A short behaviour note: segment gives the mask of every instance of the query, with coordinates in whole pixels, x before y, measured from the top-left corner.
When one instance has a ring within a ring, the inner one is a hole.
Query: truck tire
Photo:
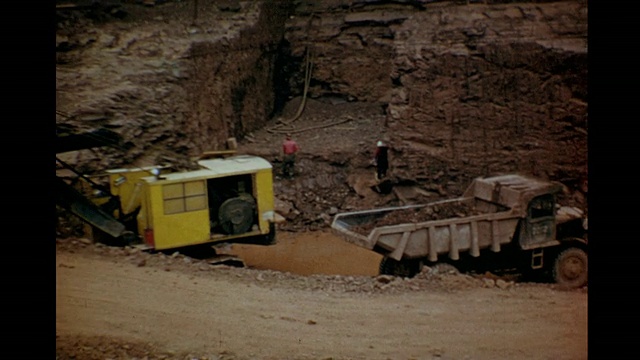
[[[386,257],[385,257],[380,261],[379,273],[382,275],[389,275],[403,277],[413,277],[420,272],[421,268],[419,260],[411,259],[406,259],[399,261]]]
[[[586,284],[588,279],[588,257],[586,252],[581,249],[575,247],[571,247],[564,250],[559,253],[555,260],[553,268],[553,278],[557,284],[569,288],[578,288]]]

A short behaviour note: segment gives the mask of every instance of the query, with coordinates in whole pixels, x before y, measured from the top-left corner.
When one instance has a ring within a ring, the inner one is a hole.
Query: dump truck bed
[[[426,258],[430,261],[437,261],[440,254],[447,254],[452,260],[458,260],[460,252],[468,252],[473,256],[479,256],[481,250],[487,248],[499,253],[502,245],[511,242],[520,219],[526,216],[528,203],[531,198],[559,190],[557,185],[516,175],[503,176],[474,180],[462,197],[425,204],[341,213],[335,216],[332,225],[333,231],[347,241],[377,252],[396,260],[405,259]]]
[[[519,219],[510,209],[503,210],[495,206],[491,210],[488,205],[484,210],[476,208],[474,198],[458,198],[449,200],[427,204],[344,213],[336,215],[332,224],[333,230],[349,242],[370,249],[397,260],[404,258],[419,258],[426,257],[431,261],[437,261],[438,255],[446,254],[452,259],[457,260],[461,252],[469,251],[472,256],[478,256],[481,249],[490,248],[494,251],[500,251],[500,246],[511,241]],[[385,225],[397,219],[402,219],[398,224]],[[439,218],[440,212],[447,218]],[[446,216],[453,211],[453,216]]]

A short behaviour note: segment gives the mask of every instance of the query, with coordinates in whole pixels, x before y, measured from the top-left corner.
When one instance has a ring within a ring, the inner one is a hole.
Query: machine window
[[[165,215],[207,209],[206,191],[205,181],[193,181],[183,183],[164,185],[163,188],[164,210]]]
[[[530,217],[534,219],[537,218],[549,216],[554,216],[554,206],[555,202],[553,196],[545,195],[533,199],[530,204],[529,213]]]

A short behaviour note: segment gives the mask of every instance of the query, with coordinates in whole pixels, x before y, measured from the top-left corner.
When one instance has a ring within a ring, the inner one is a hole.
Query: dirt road
[[[423,281],[363,275],[298,275],[283,271],[213,266],[177,255],[142,254],[132,249],[113,249],[80,241],[68,242],[58,241],[56,260],[56,329],[57,359],[143,359],[454,359],[587,359],[587,289],[563,291],[546,284],[514,284],[504,288],[482,286],[483,282],[463,275],[443,275]],[[289,245],[288,249],[271,247],[271,258],[278,262],[302,252]],[[291,235],[280,239],[281,243],[309,241]],[[353,262],[366,262],[368,255],[353,252]],[[258,254],[245,248],[243,253],[249,258]]]

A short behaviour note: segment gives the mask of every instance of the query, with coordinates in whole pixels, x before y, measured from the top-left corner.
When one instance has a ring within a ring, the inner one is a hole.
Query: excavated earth
[[[215,265],[180,252],[146,253],[132,247],[112,248],[87,240],[80,220],[57,208],[56,245],[56,359],[587,359],[587,287],[568,291],[549,283],[525,282],[516,275],[461,274],[444,267],[427,267],[412,280],[378,275],[380,255],[340,240],[327,230],[336,212],[421,203],[459,196],[475,176],[517,172],[563,183],[559,203],[587,210],[587,1],[389,1],[367,0],[287,1],[58,1],[56,43],[56,122],[58,132],[78,132],[104,127],[118,132],[126,140],[123,148],[95,148],[56,155],[85,174],[98,175],[111,168],[160,164],[186,168],[190,159],[205,151],[223,149],[228,136],[238,139],[238,152],[262,156],[273,164],[276,209],[287,221],[278,224],[278,244],[271,246],[234,245],[217,250],[240,258],[245,267]],[[281,178],[281,143],[286,131],[301,145],[294,179]],[[371,160],[379,138],[391,144],[389,176],[382,183],[376,181]],[[305,93],[305,71],[311,74]]]
[[[377,219],[361,226],[354,226],[352,230],[367,236],[375,227],[387,226],[405,223],[418,223],[436,220],[459,218],[483,214],[471,205],[464,203],[447,203],[445,204],[435,205],[427,207],[413,208],[400,210],[384,215]]]

